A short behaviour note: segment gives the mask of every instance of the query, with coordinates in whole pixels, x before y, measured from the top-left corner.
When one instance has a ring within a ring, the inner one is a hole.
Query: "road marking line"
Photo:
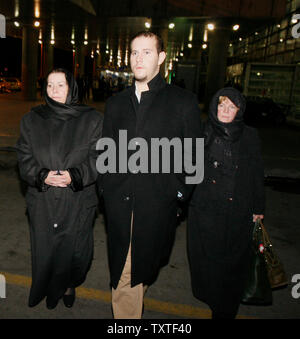
[[[211,311],[208,309],[201,308],[188,305],[174,303],[161,301],[155,299],[149,298],[144,299],[145,308],[150,311],[168,314],[175,315],[179,317],[207,319],[211,319]],[[76,296],[80,298],[92,300],[96,300],[107,303],[111,303],[111,292],[89,288],[79,287],[76,290]],[[6,280],[6,284],[16,285],[24,287],[31,287],[31,278],[26,276],[12,274],[4,272],[0,272],[0,274],[4,275]],[[238,315],[236,319],[255,319],[253,317]]]

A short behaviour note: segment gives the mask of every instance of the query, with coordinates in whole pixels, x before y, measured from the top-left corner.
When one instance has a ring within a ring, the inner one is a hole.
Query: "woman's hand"
[[[258,218],[259,219],[264,219],[264,215],[259,215],[253,214],[253,222],[256,222]]]
[[[45,179],[45,183],[48,185],[56,187],[66,187],[71,183],[71,179],[70,175],[68,171],[60,171],[60,174],[57,173],[57,171],[50,171],[48,174],[47,178]]]

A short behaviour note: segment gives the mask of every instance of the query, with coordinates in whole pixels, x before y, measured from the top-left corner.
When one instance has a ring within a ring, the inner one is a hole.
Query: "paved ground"
[[[104,319],[111,319],[109,279],[107,263],[106,236],[102,214],[99,213],[94,229],[95,241],[95,255],[92,267],[84,284],[77,292],[78,296],[73,309],[66,309],[61,302],[55,310],[47,310],[44,302],[34,308],[27,307],[31,271],[29,237],[22,186],[15,168],[15,153],[5,151],[0,152],[0,272],[6,278],[6,298],[0,298],[0,319],[33,319],[62,318],[81,319],[85,318]],[[270,318],[275,319],[300,318],[300,299],[292,298],[292,288],[300,294],[300,290],[292,280],[293,275],[300,274],[300,225],[299,221],[300,189],[299,183],[300,171],[299,129],[288,126],[282,128],[259,128],[261,138],[267,176],[278,176],[289,180],[266,180],[267,209],[265,223],[277,252],[284,264],[289,278],[289,287],[273,292],[274,301],[272,306],[240,306],[239,318]],[[186,254],[186,223],[182,222],[177,229],[176,239],[169,264],[161,272],[155,284],[148,289],[145,301],[144,319],[191,319],[210,318],[210,312],[206,305],[196,300],[191,293],[189,272]],[[34,104],[24,102],[19,98],[0,96],[0,147],[11,146],[18,135],[19,118]],[[95,105],[102,112],[103,102]]]

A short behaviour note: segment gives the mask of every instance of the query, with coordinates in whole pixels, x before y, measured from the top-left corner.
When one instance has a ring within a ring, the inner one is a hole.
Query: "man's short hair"
[[[130,43],[130,48],[134,39],[138,38],[139,37],[144,37],[153,38],[153,36],[156,40],[156,45],[158,54],[163,51],[164,51],[164,44],[162,38],[157,34],[153,32],[149,31],[142,31],[140,32],[139,32],[132,37]]]

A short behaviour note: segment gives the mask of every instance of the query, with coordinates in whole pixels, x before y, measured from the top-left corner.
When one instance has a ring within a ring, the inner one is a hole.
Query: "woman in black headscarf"
[[[210,306],[213,318],[235,318],[241,301],[245,282],[245,276],[251,252],[251,243],[254,221],[258,218],[263,218],[265,201],[264,192],[264,174],[260,148],[260,141],[256,130],[245,125],[243,119],[246,103],[241,93],[235,89],[230,87],[219,90],[214,96],[210,104],[208,120],[204,126],[205,149],[204,181],[196,187],[190,202],[188,221],[188,253],[190,265],[193,295]]]
[[[32,257],[32,283],[29,299],[29,307],[35,306],[46,296],[46,304],[49,309],[55,308],[60,298],[63,298],[66,307],[72,307],[75,297],[75,288],[83,283],[90,267],[93,255],[93,226],[97,201],[95,183],[97,175],[96,166],[96,143],[101,136],[102,130],[102,116],[91,107],[77,104],[78,98],[78,88],[72,74],[65,69],[55,69],[49,73],[46,83],[45,94],[46,104],[35,107],[21,119],[20,137],[17,143],[17,150],[20,174],[22,179],[28,183],[26,199],[30,228],[31,249]]]

